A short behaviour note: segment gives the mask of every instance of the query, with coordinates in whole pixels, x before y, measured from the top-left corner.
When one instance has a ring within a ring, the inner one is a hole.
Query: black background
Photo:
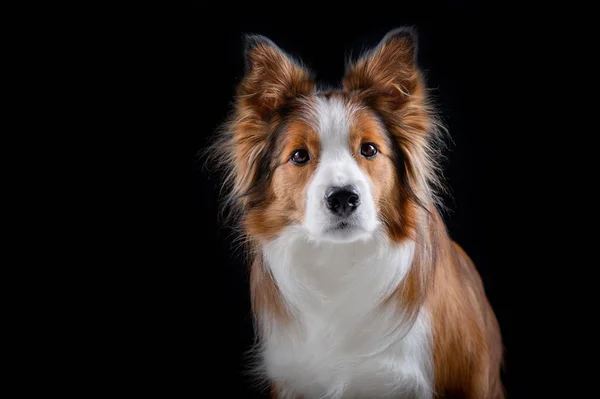
[[[164,291],[171,297],[167,311],[175,356],[172,361],[178,375],[175,384],[203,392],[211,385],[234,397],[261,397],[244,375],[244,353],[253,341],[246,271],[241,254],[233,249],[231,232],[217,220],[219,176],[209,174],[195,156],[210,141],[214,131],[226,117],[236,85],[243,73],[242,40],[243,33],[265,34],[287,52],[302,59],[324,83],[337,84],[342,77],[346,55],[374,46],[389,29],[404,25],[415,25],[419,34],[419,61],[453,141],[443,168],[451,195],[444,198],[449,211],[444,216],[451,235],[475,261],[500,324],[506,349],[506,372],[503,377],[510,398],[530,397],[540,379],[533,375],[545,365],[534,349],[543,327],[537,323],[545,300],[537,291],[548,264],[539,254],[549,229],[537,199],[546,194],[555,154],[546,150],[550,130],[540,128],[549,111],[538,105],[546,99],[539,88],[547,48],[545,34],[540,33],[537,14],[496,1],[484,8],[457,1],[455,5],[421,7],[417,10],[397,1],[392,5],[370,3],[327,9],[289,2],[276,7],[190,2],[185,16],[173,24],[179,38],[167,52],[177,61],[169,68],[169,80],[178,94],[162,100],[177,108],[172,129],[185,138],[193,189],[191,213],[181,215],[190,234],[184,233],[186,242],[191,237],[191,256],[175,268]]]

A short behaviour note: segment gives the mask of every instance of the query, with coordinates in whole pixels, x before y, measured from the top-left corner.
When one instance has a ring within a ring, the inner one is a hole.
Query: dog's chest
[[[407,335],[402,338],[398,335],[394,336],[391,326],[386,330],[393,335],[386,337],[382,324],[368,325],[354,325],[336,320],[312,317],[310,327],[305,328],[305,334],[274,334],[265,343],[264,358],[270,378],[283,382],[282,387],[294,397],[302,395],[307,398],[430,398],[431,372],[431,361],[427,317],[423,314]],[[382,321],[372,320],[375,324]]]
[[[343,255],[330,257],[313,253],[303,257],[284,257],[288,259],[301,259],[298,263],[275,264],[277,257],[268,258],[273,275],[287,301],[295,310],[294,323],[286,327],[269,328],[263,338],[263,359],[268,377],[278,383],[290,397],[302,396],[306,398],[341,398],[430,397],[431,373],[430,331],[427,314],[423,310],[411,329],[397,328],[401,316],[392,308],[380,307],[381,300],[401,279],[405,272],[403,263],[412,262],[412,251],[364,259],[351,255],[344,259]]]

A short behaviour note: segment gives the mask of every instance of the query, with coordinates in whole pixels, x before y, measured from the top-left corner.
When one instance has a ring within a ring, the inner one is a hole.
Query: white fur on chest
[[[430,324],[426,310],[422,310],[414,325],[408,330],[399,324],[401,319],[394,307],[384,308],[381,303],[405,276],[412,262],[414,251],[414,243],[392,246],[383,235],[369,241],[349,244],[319,244],[309,242],[302,232],[292,228],[279,238],[263,247],[265,261],[293,315],[293,324],[287,327],[274,324],[263,324],[261,348],[264,371],[270,379],[277,381],[289,398],[300,396],[307,398],[430,398],[432,381]]]

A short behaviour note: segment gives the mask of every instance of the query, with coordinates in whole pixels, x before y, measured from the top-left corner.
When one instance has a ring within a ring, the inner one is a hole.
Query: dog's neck
[[[271,274],[287,304],[299,312],[329,311],[338,313],[342,308],[357,314],[371,311],[396,289],[410,269],[414,258],[415,244],[412,240],[399,244],[391,243],[382,232],[375,234],[371,239],[347,243],[317,242],[307,237],[300,229],[290,228],[274,240],[262,246],[265,266]]]

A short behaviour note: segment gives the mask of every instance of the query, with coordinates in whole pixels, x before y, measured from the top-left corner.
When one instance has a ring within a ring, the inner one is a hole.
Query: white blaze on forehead
[[[316,181],[320,186],[344,186],[348,185],[363,186],[363,190],[367,190],[367,179],[361,171],[355,159],[352,155],[353,150],[350,141],[350,132],[356,110],[355,106],[349,105],[339,98],[333,97],[328,98],[318,97],[315,106],[315,113],[317,129],[320,139],[321,149]]]
[[[321,143],[321,151],[325,159],[333,156],[338,158],[344,155],[351,156],[349,145],[350,128],[355,111],[355,107],[347,105],[341,99],[333,97],[328,98],[318,97],[315,105],[317,128]]]

